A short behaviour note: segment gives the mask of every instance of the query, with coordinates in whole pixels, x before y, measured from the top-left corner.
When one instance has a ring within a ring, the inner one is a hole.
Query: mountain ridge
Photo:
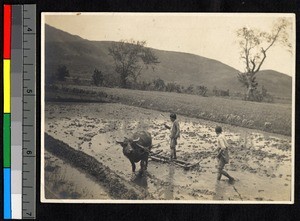
[[[151,48],[158,58],[160,63],[154,67],[154,72],[151,68],[142,70],[140,81],[150,81],[159,77],[166,82],[174,82],[186,86],[191,85],[201,85],[205,86],[211,90],[215,87],[224,90],[228,89],[232,92],[243,93],[245,90],[237,78],[239,71],[232,67],[217,60],[185,52],[178,52],[162,50]],[[112,58],[108,53],[108,49],[113,41],[91,41],[84,39],[79,36],[71,34],[48,25],[45,25],[45,53],[46,75],[53,74],[59,65],[66,65],[70,72],[71,77],[91,78],[94,68],[98,69],[114,78],[118,77],[114,70],[114,62]],[[285,74],[272,70],[263,70],[257,73],[257,80],[260,87],[264,86],[271,94],[284,97],[291,97],[292,85],[292,78]]]

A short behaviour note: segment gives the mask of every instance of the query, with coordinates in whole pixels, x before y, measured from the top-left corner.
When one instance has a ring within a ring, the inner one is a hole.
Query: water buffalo
[[[135,172],[136,167],[135,163],[136,163],[140,161],[140,168],[141,166],[140,172],[147,170],[148,160],[149,155],[151,146],[152,146],[152,139],[151,134],[145,131],[141,131],[133,134],[131,138],[127,138],[125,137],[123,141],[117,141],[117,143],[121,145],[123,148],[123,154],[128,158],[131,163],[132,167],[132,172]]]

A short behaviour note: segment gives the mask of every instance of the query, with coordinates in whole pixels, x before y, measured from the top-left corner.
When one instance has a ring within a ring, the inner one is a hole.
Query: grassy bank
[[[286,135],[291,135],[291,117],[292,109],[291,105],[286,104],[262,103],[237,100],[233,100],[216,97],[203,97],[195,95],[191,95],[165,92],[145,91],[133,90],[114,88],[93,87],[83,86],[69,86],[63,90],[59,89],[46,93],[47,98],[56,97],[63,98],[71,95],[83,101],[87,98],[100,101],[104,100],[114,102],[119,102],[123,104],[135,106],[167,112],[174,112],[182,115],[209,120],[217,122],[261,130]]]

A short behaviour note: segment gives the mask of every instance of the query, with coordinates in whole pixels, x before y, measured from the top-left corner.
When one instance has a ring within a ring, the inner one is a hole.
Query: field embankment
[[[81,151],[76,150],[65,143],[54,138],[46,133],[45,134],[45,149],[56,156],[65,161],[69,163],[76,168],[80,169],[94,178],[98,182],[107,189],[107,191],[112,198],[119,199],[132,199],[130,200],[139,199],[144,199],[151,198],[143,189],[139,188],[128,182],[113,172],[106,166],[105,166],[94,158]]]
[[[149,91],[130,90],[126,89],[97,87],[79,86],[73,86],[69,85],[62,88],[50,89],[46,92],[46,100],[55,100],[60,101],[68,99],[68,96],[72,96],[73,98],[83,102],[87,99],[102,102],[118,102],[123,104],[157,110],[167,112],[173,112],[190,117],[208,120],[221,123],[256,129],[279,134],[287,135],[291,135],[292,106],[288,104],[262,103],[227,99],[216,97],[202,97],[200,96],[176,93]]]

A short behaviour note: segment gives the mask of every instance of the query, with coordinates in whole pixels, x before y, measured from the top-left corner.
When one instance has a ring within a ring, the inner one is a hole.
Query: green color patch
[[[11,167],[11,114],[4,114],[3,131],[3,164],[4,168],[8,168]]]

